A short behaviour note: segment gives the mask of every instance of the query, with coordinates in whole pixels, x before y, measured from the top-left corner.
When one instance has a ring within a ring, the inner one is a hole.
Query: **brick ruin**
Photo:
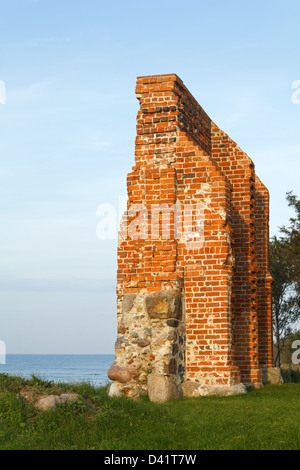
[[[152,401],[163,401],[184,396],[245,393],[246,387],[260,387],[272,366],[271,276],[268,271],[268,240],[269,198],[268,191],[255,173],[254,163],[209,117],[175,74],[137,77],[136,93],[140,106],[137,117],[137,131],[135,151],[135,165],[127,177],[128,199],[127,210],[122,219],[118,244],[117,302],[118,333],[115,348],[115,361],[108,373],[111,395],[125,394],[134,398],[146,392]]]

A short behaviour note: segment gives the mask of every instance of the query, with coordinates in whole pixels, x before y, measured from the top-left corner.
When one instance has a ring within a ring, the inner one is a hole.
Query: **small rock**
[[[60,402],[60,397],[56,395],[50,395],[41,399],[37,402],[36,407],[41,410],[55,409],[58,402]]]
[[[166,322],[169,327],[177,328],[179,326],[180,322],[178,320],[170,319],[171,320],[167,320],[167,322]]]
[[[37,402],[36,407],[41,410],[55,409],[57,404],[57,403],[77,400],[79,397],[79,395],[75,393],[67,393],[65,394],[61,394],[60,396],[54,395],[50,395],[43,398],[42,398]]]
[[[177,334],[174,330],[170,330],[167,335],[167,339],[170,341],[175,342],[177,339]]]
[[[125,323],[120,323],[118,326],[118,334],[124,335],[126,332],[126,328],[124,324]]]
[[[173,357],[169,362],[164,365],[164,372],[167,374],[171,374],[175,375],[177,371],[177,362]]]
[[[108,391],[108,395],[111,397],[118,397],[122,396],[122,393],[117,383],[114,382],[110,384]]]
[[[75,393],[67,393],[65,394],[61,394],[60,397],[59,396],[61,402],[72,401],[79,399],[79,395]]]
[[[139,347],[143,348],[147,346],[150,345],[150,341],[144,338],[140,338],[137,342],[138,346],[141,346]]]
[[[127,345],[128,343],[127,339],[123,336],[122,337],[118,337],[116,342],[115,343],[115,349],[119,349],[122,348],[122,347]]]

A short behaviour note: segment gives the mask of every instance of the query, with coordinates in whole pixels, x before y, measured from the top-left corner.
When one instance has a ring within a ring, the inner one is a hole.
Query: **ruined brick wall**
[[[215,125],[176,75],[161,75],[137,78],[136,92],[140,105],[137,118],[137,132],[135,152],[135,165],[127,176],[128,202],[119,233],[117,286],[118,318],[118,334],[115,347],[116,359],[108,374],[113,383],[109,393],[124,393],[133,397],[147,391],[151,399],[160,401],[182,395],[191,396],[212,393],[241,393],[245,385],[260,386],[262,381],[262,369],[272,366],[270,277],[268,273],[268,192],[256,176],[253,162],[230,138]]]

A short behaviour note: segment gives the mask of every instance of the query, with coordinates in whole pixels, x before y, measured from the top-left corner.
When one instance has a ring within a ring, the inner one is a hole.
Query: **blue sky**
[[[126,176],[134,163],[134,147],[137,106],[134,90],[137,76],[170,73],[176,73],[210,116],[255,162],[257,174],[269,189],[271,200],[270,235],[278,234],[278,226],[287,223],[292,213],[286,204],[285,193],[291,190],[300,197],[300,104],[292,103],[293,83],[300,78],[299,51],[299,1],[188,1],[124,1],[105,2],[101,0],[0,0],[0,79],[6,84],[6,105],[0,104],[0,339],[5,341],[8,353],[113,353],[116,334],[116,240],[99,240],[96,235],[98,205],[105,203],[118,207],[119,196],[126,196]]]

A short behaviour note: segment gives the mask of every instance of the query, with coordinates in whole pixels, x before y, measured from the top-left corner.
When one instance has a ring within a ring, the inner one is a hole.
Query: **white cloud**
[[[7,100],[8,104],[12,104],[16,103],[17,104],[35,101],[45,97],[49,96],[49,91],[57,86],[59,82],[58,78],[53,77],[53,78],[46,79],[38,82],[27,85],[14,89],[7,88]]]

